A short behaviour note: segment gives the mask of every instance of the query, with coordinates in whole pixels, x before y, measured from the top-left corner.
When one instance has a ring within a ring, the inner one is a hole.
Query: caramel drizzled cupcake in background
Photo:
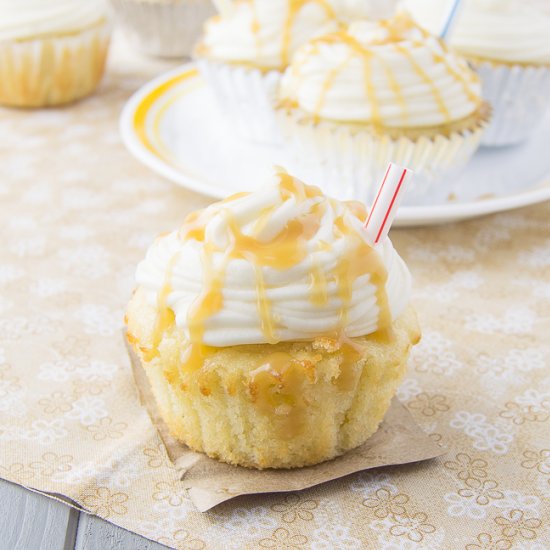
[[[241,193],[188,216],[180,229],[157,239],[137,269],[138,287],[127,309],[128,338],[140,357],[162,415],[173,434],[188,446],[225,462],[258,468],[292,468],[321,462],[362,444],[378,427],[403,376],[409,351],[420,338],[416,317],[409,304],[411,288],[410,273],[388,238],[374,248],[369,245],[363,225],[367,213],[360,203],[344,203],[328,197],[281,171],[256,193]]]
[[[139,51],[147,55],[170,58],[190,56],[193,46],[200,34],[203,22],[215,12],[211,0],[110,0],[114,8],[118,22],[129,42]]]
[[[242,0],[238,2],[228,2],[225,11],[207,21],[203,35],[195,50],[195,55],[200,72],[212,89],[222,109],[240,136],[254,141],[265,142],[273,141],[276,134],[273,106],[281,75],[296,48],[312,37],[338,28],[334,10],[329,0]]]
[[[481,77],[484,97],[493,106],[493,119],[483,137],[482,143],[486,145],[507,145],[521,142],[527,139],[542,121],[550,103],[550,2],[535,0],[463,0],[463,6],[448,38],[450,46],[456,51],[467,58]],[[404,0],[405,7],[419,23],[432,32],[437,33],[441,31],[449,0]]]
[[[92,93],[99,83],[103,74],[110,33],[107,8],[102,0],[91,0],[84,2],[80,0],[0,0],[0,104],[19,107],[38,107],[58,105],[70,102]]]
[[[366,201],[370,199],[390,160],[411,167],[416,173],[415,181],[408,194],[409,199],[421,200],[429,192],[432,199],[434,192],[450,192],[445,182],[464,165],[476,150],[489,115],[489,107],[482,102],[480,80],[463,60],[448,50],[443,42],[420,28],[406,15],[400,14],[393,18],[376,22],[360,21],[353,23],[345,30],[314,39],[299,49],[284,76],[280,91],[280,119],[283,130],[295,152],[291,166],[298,175],[323,186],[324,190],[341,198],[355,198]]]

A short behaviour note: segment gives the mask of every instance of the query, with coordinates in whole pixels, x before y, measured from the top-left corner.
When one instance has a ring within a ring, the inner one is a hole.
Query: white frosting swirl
[[[98,22],[108,14],[104,0],[0,0],[0,41],[29,39],[46,35],[70,33],[82,30]]]
[[[137,270],[136,278],[151,304],[159,305],[160,298],[175,314],[176,324],[189,335],[199,316],[203,322],[201,337],[205,344],[218,347],[234,345],[309,339],[341,332],[351,337],[369,334],[385,327],[404,310],[410,299],[411,281],[408,269],[388,239],[374,249],[367,244],[362,222],[367,212],[357,203],[345,203],[327,198],[316,188],[305,186],[287,174],[279,174],[260,191],[240,195],[233,199],[216,203],[186,221],[182,229],[159,238],[150,248]],[[221,295],[214,295],[217,287]]]
[[[381,127],[416,128],[442,125],[465,118],[477,110],[481,101],[481,87],[478,77],[459,57],[448,51],[443,43],[414,24],[407,16],[400,15],[392,19],[376,22],[363,21],[352,23],[346,31],[316,39],[299,49],[284,77],[281,88],[281,99],[317,118],[349,122],[368,122]]]
[[[490,60],[518,63],[550,64],[550,9],[548,0],[537,2],[533,0],[463,0],[463,5],[449,38],[450,45],[463,55]],[[403,0],[403,5],[421,25],[435,34],[440,33],[451,0]]]
[[[295,0],[245,0],[232,4],[228,12],[209,19],[205,24],[203,38],[197,49],[197,54],[221,61],[242,64],[249,64],[255,67],[278,69],[286,67],[292,54],[296,48],[314,36],[335,30],[337,26],[334,12],[328,0],[306,0],[299,2]]]

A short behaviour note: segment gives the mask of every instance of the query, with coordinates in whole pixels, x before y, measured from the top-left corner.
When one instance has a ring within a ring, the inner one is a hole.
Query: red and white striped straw
[[[390,163],[385,174],[364,226],[371,244],[375,245],[382,241],[387,235],[395,217],[400,202],[403,196],[403,192],[406,182],[414,176],[414,172],[406,168]]]

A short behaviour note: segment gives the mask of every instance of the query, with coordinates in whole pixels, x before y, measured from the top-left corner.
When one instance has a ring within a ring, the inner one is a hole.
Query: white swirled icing
[[[550,2],[546,0],[541,1],[527,0],[463,0],[463,5],[449,38],[450,45],[463,55],[498,61],[523,63],[550,64]],[[450,0],[404,0],[403,5],[420,24],[430,31],[437,34],[441,31]]]
[[[174,313],[176,324],[184,330],[190,341],[217,347],[309,339],[338,333],[350,337],[369,334],[389,327],[409,303],[411,282],[409,271],[388,240],[374,248],[367,243],[363,223],[367,213],[359,203],[345,203],[325,197],[317,188],[307,186],[281,171],[260,191],[242,194],[215,204],[187,218],[181,229],[159,238],[150,248],[137,270],[136,280],[159,313],[157,330],[162,332],[166,309]]]
[[[107,15],[107,8],[104,0],[0,0],[0,41],[11,40],[21,40],[53,34],[60,34],[76,32],[86,28],[98,22]]]
[[[316,35],[335,30],[338,24],[334,12],[328,0],[243,0],[238,2],[234,2],[228,12],[214,17],[206,22],[202,40],[197,48],[197,54],[221,61],[248,64],[260,68],[270,68],[275,69],[284,68],[288,63],[292,54],[297,47]]]
[[[481,101],[481,86],[478,78],[465,62],[448,50],[442,42],[414,24],[408,16],[401,14],[391,19],[376,22],[360,21],[351,24],[347,30],[315,39],[299,49],[284,76],[281,89],[281,100],[317,118],[349,122],[368,122],[381,127],[425,127],[441,125],[466,118],[477,110]]]

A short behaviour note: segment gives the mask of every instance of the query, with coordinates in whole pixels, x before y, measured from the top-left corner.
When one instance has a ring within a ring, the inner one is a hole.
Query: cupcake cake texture
[[[38,107],[58,105],[76,100],[92,93],[99,83],[103,74],[110,33],[107,9],[102,0],[89,0],[85,2],[80,0],[0,0],[0,104],[19,107]]]
[[[300,177],[321,185],[325,191],[341,198],[353,198],[370,201],[389,161],[411,167],[416,173],[415,182],[408,192],[408,199],[422,199],[428,189],[431,197],[439,188],[448,192],[446,183],[468,160],[476,150],[489,115],[489,107],[482,102],[480,80],[463,60],[448,50],[444,43],[418,26],[404,13],[388,20],[354,22],[345,30],[313,39],[298,50],[284,76],[281,87],[279,112],[283,131],[295,152],[291,166]]]
[[[507,145],[521,142],[527,139],[543,119],[550,103],[550,6],[548,2],[509,0],[463,0],[463,6],[449,36],[449,44],[456,51],[467,58],[482,80],[484,97],[493,106],[493,119],[484,135],[482,143],[486,145]],[[405,0],[405,7],[420,24],[432,32],[439,33],[449,4],[449,0]]]
[[[137,288],[127,309],[128,338],[139,355],[163,417],[173,434],[193,449],[225,462],[256,468],[290,468],[319,463],[364,443],[377,429],[402,378],[410,348],[420,339],[416,317],[409,304],[411,281],[407,267],[387,239],[375,247],[368,244],[363,226],[367,213],[360,203],[346,203],[325,197],[318,188],[308,186],[281,171],[258,192],[239,194],[188,216],[180,228],[157,239],[137,269]]]
[[[190,56],[194,44],[200,35],[202,23],[215,12],[211,0],[110,0],[116,14],[117,20],[129,42],[139,51],[147,55],[159,57],[172,58]]]
[[[200,72],[215,94],[224,114],[228,116],[238,134],[243,138],[261,142],[272,142],[276,133],[276,127],[273,109],[277,88],[283,71],[297,47],[316,35],[336,30],[338,26],[334,9],[328,0],[244,0],[237,2],[228,2],[226,10],[206,22],[203,35],[195,50],[195,55]]]

